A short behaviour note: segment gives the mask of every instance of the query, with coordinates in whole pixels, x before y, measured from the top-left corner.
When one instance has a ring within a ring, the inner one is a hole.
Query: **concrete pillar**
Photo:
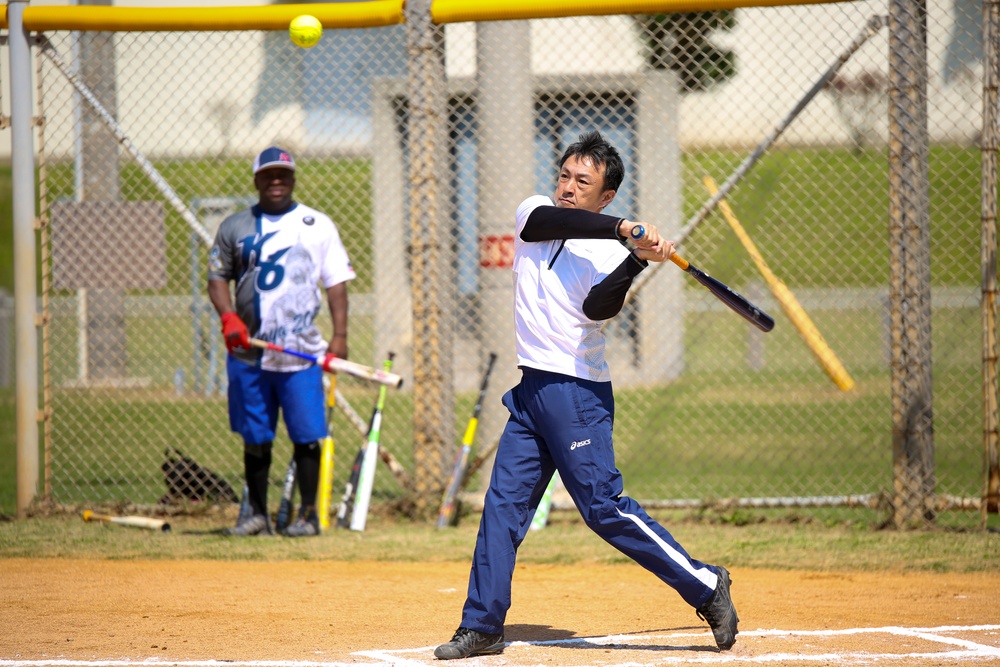
[[[377,193],[373,200],[373,217],[375,226],[373,233],[375,308],[375,343],[373,358],[365,361],[374,365],[380,364],[389,350],[395,352],[394,371],[404,376],[404,389],[413,388],[412,298],[410,289],[407,253],[408,236],[405,218],[405,158],[398,127],[395,100],[402,98],[394,79],[377,79],[373,85],[373,192]]]
[[[513,286],[511,265],[516,207],[523,199],[534,193],[534,96],[531,65],[531,33],[528,21],[500,21],[477,23],[478,105],[479,136],[478,173],[480,260],[479,284],[481,368],[491,350],[498,355],[486,401],[483,405],[477,437],[480,447],[491,446],[498,438],[508,417],[498,398],[518,381],[513,324]]]
[[[638,177],[638,209],[632,216],[655,225],[666,239],[674,238],[682,225],[682,205],[681,152],[679,144],[679,88],[675,73],[669,69],[648,71],[641,81],[638,93],[637,145],[638,165],[626,165]],[[614,382],[617,387],[672,381],[684,370],[683,350],[684,315],[683,272],[668,265],[659,270],[637,295],[635,301],[639,310],[637,333],[639,337],[639,355],[634,356],[630,345],[609,345],[608,356]]]

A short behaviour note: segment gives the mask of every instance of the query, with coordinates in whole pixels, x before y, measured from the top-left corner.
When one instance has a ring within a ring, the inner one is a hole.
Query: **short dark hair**
[[[592,131],[581,134],[577,141],[569,146],[561,158],[559,165],[560,170],[568,159],[575,156],[580,159],[587,158],[598,168],[603,165],[605,169],[604,178],[604,189],[617,191],[624,179],[624,166],[618,151],[597,131]]]

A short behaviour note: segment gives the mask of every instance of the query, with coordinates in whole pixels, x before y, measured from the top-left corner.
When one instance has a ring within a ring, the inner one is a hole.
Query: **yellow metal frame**
[[[404,23],[404,0],[372,0],[360,2],[218,7],[169,7],[61,6],[25,7],[23,17],[25,27],[32,32],[63,30],[108,31],[201,31],[286,30],[293,17],[303,14],[315,15],[326,29],[388,26]],[[518,20],[578,16],[635,14],[663,14],[753,7],[828,4],[831,0],[542,0],[433,0],[431,8],[432,21],[438,24],[479,21]],[[0,16],[0,30],[8,27],[5,4]],[[850,3],[856,0],[832,0]]]

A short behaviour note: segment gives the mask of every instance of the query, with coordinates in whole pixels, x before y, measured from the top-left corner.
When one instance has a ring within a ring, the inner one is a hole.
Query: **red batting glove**
[[[250,349],[249,332],[245,324],[235,312],[228,312],[221,315],[222,327],[222,331],[227,349],[231,353],[237,348]]]
[[[338,357],[334,354],[328,352],[324,356],[320,362],[320,366],[324,371],[332,373],[336,371],[332,365]]]

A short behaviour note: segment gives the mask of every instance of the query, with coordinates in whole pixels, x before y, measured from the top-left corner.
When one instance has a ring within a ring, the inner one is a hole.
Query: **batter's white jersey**
[[[324,353],[328,345],[314,322],[327,299],[318,287],[328,288],[354,278],[355,274],[333,221],[327,215],[297,202],[288,211],[278,214],[265,213],[257,206],[237,213],[224,220],[220,226],[210,255],[208,278],[236,282],[235,309],[253,336],[288,348],[316,355]],[[278,352],[254,349],[234,351],[236,357],[249,363],[258,363],[266,370],[295,371],[308,367],[310,362]]]
[[[591,288],[602,280],[625,260],[630,251],[618,241],[609,239],[572,239],[525,243],[519,237],[531,212],[539,206],[554,205],[549,197],[536,194],[523,201],[517,209],[514,242],[514,316],[518,365],[554,372],[592,381],[611,381],[610,372],[604,356],[605,344],[604,321],[592,321],[583,314],[582,305]]]

